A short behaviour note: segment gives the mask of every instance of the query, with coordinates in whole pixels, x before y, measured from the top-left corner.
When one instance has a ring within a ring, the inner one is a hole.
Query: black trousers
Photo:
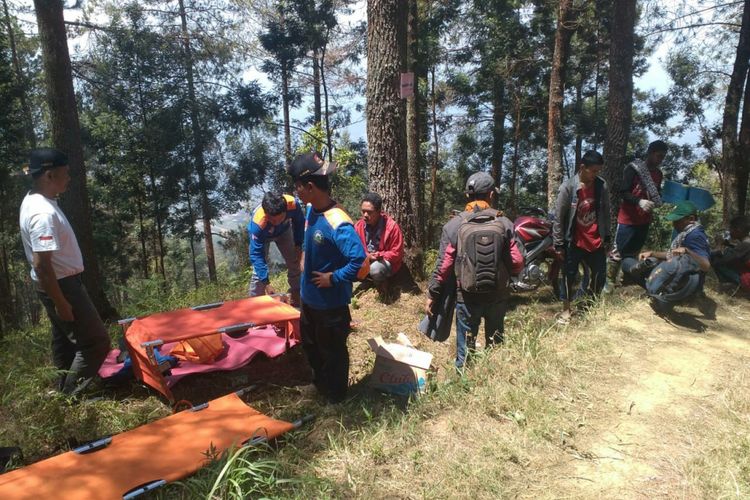
[[[64,321],[58,316],[54,303],[50,297],[42,291],[38,291],[39,297],[46,310],[52,326],[52,350],[53,362],[59,370],[64,371],[60,383],[60,390],[69,394],[75,394],[84,389],[97,374],[110,349],[110,341],[107,331],[86,290],[79,274],[58,280],[58,283],[65,298],[72,306],[74,321],[70,322]]]
[[[347,346],[347,339],[350,332],[351,315],[348,306],[324,310],[314,309],[304,304],[301,310],[300,325],[303,348],[313,372],[313,384],[332,402],[339,402],[345,399],[348,385],[349,357]]]

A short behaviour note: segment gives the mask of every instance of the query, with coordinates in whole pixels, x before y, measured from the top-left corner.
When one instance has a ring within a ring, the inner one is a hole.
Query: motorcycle
[[[540,286],[547,283],[551,284],[556,297],[560,297],[560,289],[559,278],[562,262],[554,247],[552,235],[553,222],[546,212],[539,208],[521,209],[527,215],[521,215],[514,220],[514,235],[517,247],[523,258],[523,269],[511,278],[511,289],[515,292],[523,292],[536,290]]]

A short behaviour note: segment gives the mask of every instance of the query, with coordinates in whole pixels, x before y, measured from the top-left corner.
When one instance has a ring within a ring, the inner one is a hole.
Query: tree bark
[[[737,215],[743,215],[747,213],[748,184],[750,175],[750,106],[747,105],[750,103],[750,73],[748,73],[745,84],[745,88],[743,100],[743,107],[739,137],[739,159],[736,165],[736,179]]]
[[[607,112],[607,132],[604,148],[604,161],[603,176],[610,187],[611,206],[613,207],[611,214],[613,225],[616,221],[619,199],[615,186],[619,186],[624,166],[624,161],[630,130],[632,115],[634,40],[634,31],[636,19],[636,0],[619,0],[613,3],[613,17],[611,29],[610,63],[609,74],[609,96]]]
[[[740,209],[738,196],[739,186],[738,177],[744,177],[744,170],[740,156],[738,136],[737,132],[739,112],[743,90],[747,77],[750,60],[750,0],[746,0],[744,4],[741,29],[732,73],[726,94],[722,125],[722,147],[721,174],[723,206],[723,218],[725,225],[734,216],[738,214]],[[744,107],[749,106],[746,99]]]
[[[325,123],[326,141],[329,153],[329,159],[333,159],[333,153],[332,134],[330,124],[329,101],[329,95],[326,81],[325,60],[327,50],[325,45],[321,48],[320,63],[320,74],[323,92],[324,104],[324,113]]]
[[[562,125],[562,113],[564,101],[565,73],[571,37],[575,30],[573,0],[561,0],[558,9],[558,17],[549,89],[549,95],[547,157],[547,174],[548,178],[547,193],[548,207],[551,212],[555,203],[557,192],[562,180],[562,145],[561,141]]]
[[[143,208],[142,204],[141,193],[139,192],[137,196],[137,208],[139,223],[139,237],[141,245],[141,262],[143,277],[148,280],[149,275],[148,258],[146,244],[146,238],[144,224]]]
[[[582,155],[583,136],[582,132],[583,112],[583,103],[582,90],[584,83],[583,74],[576,86],[575,117],[576,128],[575,137],[575,168],[577,168],[581,161]]]
[[[61,204],[74,229],[83,257],[86,269],[83,275],[83,281],[93,302],[103,319],[114,319],[118,316],[102,289],[98,263],[94,249],[86,175],[77,106],[74,91],[70,59],[64,22],[62,1],[56,0],[34,0],[45,72],[52,138],[54,146],[68,155],[71,179],[68,189],[61,199]]]
[[[411,201],[411,205],[414,211],[416,231],[412,248],[420,250],[413,253],[412,258],[415,262],[412,266],[412,273],[415,278],[424,279],[424,267],[421,261],[425,244],[424,204],[423,205],[421,168],[423,164],[420,146],[422,135],[420,129],[420,108],[422,104],[419,93],[418,48],[418,19],[417,0],[408,0],[407,55],[407,71],[412,72],[414,76],[414,87],[413,96],[407,99],[406,106],[406,118],[407,164]],[[415,261],[420,258],[420,262]]]
[[[290,109],[289,86],[289,71],[286,63],[283,63],[281,70],[282,101],[283,115],[284,143],[285,166],[288,171],[292,160],[290,120]]]
[[[510,212],[514,219],[518,214],[517,191],[517,183],[519,164],[519,151],[521,136],[521,99],[520,95],[516,95],[514,101],[514,112],[515,118],[513,144],[513,155],[510,188]]]
[[[313,50],[312,58],[313,74],[314,113],[314,123],[318,125],[322,125],[322,115],[321,92],[320,63],[318,50],[317,48]]]
[[[435,208],[437,192],[437,174],[439,167],[439,139],[437,121],[437,107],[435,89],[435,66],[433,65],[430,70],[431,76],[430,90],[431,100],[432,131],[433,147],[433,151],[430,176],[430,201],[427,224],[428,230],[427,243],[432,245],[434,241],[435,217]]]
[[[212,211],[208,195],[208,188],[206,176],[206,168],[204,156],[204,140],[195,93],[193,60],[189,34],[187,28],[187,21],[184,0],[179,0],[179,6],[185,60],[188,88],[188,103],[190,110],[190,116],[193,135],[193,154],[197,170],[201,200],[202,218],[209,280],[213,283],[217,281],[213,238],[211,227]]]
[[[367,98],[366,110],[368,147],[368,171],[371,189],[383,197],[385,209],[399,224],[403,232],[406,252],[405,260],[411,272],[420,272],[415,266],[420,263],[423,249],[416,246],[420,229],[413,204],[407,164],[406,129],[406,106],[399,93],[400,75],[406,65],[407,3],[399,0],[367,0],[368,27]]]

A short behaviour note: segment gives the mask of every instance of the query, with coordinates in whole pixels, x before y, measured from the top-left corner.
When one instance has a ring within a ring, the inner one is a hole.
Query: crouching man
[[[645,288],[651,300],[652,308],[659,314],[667,313],[677,304],[690,299],[697,299],[699,310],[709,317],[715,314],[715,304],[703,295],[703,285],[706,272],[711,268],[709,240],[703,228],[697,219],[697,209],[691,201],[682,201],[666,217],[672,224],[677,233],[668,251],[647,251],[641,252],[638,260],[629,256],[622,261],[622,268],[633,280]]]
[[[367,264],[369,264],[369,277],[377,287],[381,295],[388,296],[388,280],[398,272],[402,264],[404,253],[404,245],[402,232],[397,222],[382,211],[382,197],[375,193],[368,193],[362,198],[361,205],[362,218],[355,225],[355,229],[361,240],[367,252]]]
[[[729,229],[730,241],[726,243],[725,248],[712,252],[711,257],[711,264],[720,282],[732,291],[736,291],[739,286],[746,292],[750,292],[750,220],[747,216],[739,215],[730,220]]]

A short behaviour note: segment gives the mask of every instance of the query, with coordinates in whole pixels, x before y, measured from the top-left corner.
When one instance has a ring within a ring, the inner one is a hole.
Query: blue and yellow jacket
[[[301,294],[303,303],[314,309],[324,310],[345,306],[350,303],[352,294],[352,282],[356,280],[357,274],[365,259],[365,249],[355,229],[352,221],[345,211],[336,204],[322,212],[315,211],[311,206],[307,207],[305,236],[304,241],[304,268],[301,278]],[[324,272],[332,272],[332,288],[318,288],[313,282],[313,271]]]
[[[291,195],[284,195],[287,204],[286,217],[281,224],[274,226],[269,221],[262,206],[258,206],[254,211],[247,227],[249,238],[249,256],[254,272],[261,281],[268,282],[268,267],[265,256],[264,247],[266,241],[276,238],[286,232],[292,226],[294,242],[295,246],[301,246],[304,240],[304,214],[301,202]]]

